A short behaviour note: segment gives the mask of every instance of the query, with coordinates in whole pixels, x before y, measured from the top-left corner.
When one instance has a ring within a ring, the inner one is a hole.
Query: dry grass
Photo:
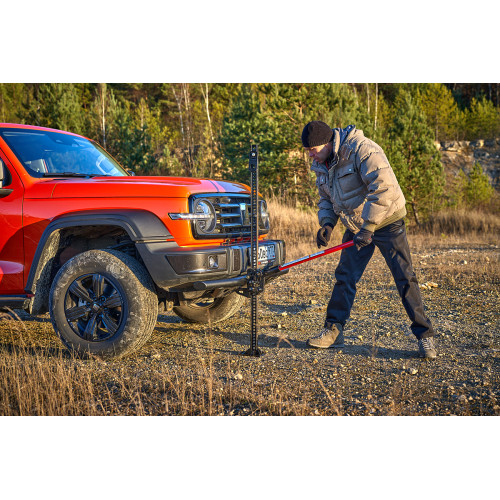
[[[320,227],[318,220],[317,211],[313,208],[298,209],[290,204],[282,202],[274,197],[267,201],[271,220],[271,228],[270,238],[281,239],[287,243],[287,260],[292,260],[299,257],[313,253],[318,251],[315,241],[317,232]],[[337,225],[332,236],[333,241],[340,243],[342,236],[340,225]]]
[[[277,381],[263,388],[259,382],[251,380],[241,383],[241,374],[229,357],[218,368],[218,376],[214,372],[215,353],[194,352],[176,368],[158,362],[138,369],[135,363],[126,364],[92,358],[83,360],[75,357],[61,348],[41,348],[37,332],[25,330],[23,321],[12,312],[1,311],[0,322],[7,322],[9,333],[5,335],[6,328],[2,329],[3,336],[0,346],[0,415],[7,416],[33,415],[37,416],[110,415],[248,415],[252,413],[263,415],[307,415],[314,411],[312,399],[307,397],[307,392],[304,387],[300,398],[292,387],[287,389]]]
[[[439,212],[423,225],[421,232],[433,235],[452,235],[469,236],[473,234],[480,234],[493,233],[497,239],[500,232],[500,217],[496,214],[475,210],[457,209],[459,210],[447,210]]]
[[[12,311],[0,311],[0,322],[4,323],[2,342],[0,346],[0,415],[99,415],[99,399],[96,400],[91,367],[78,367],[77,360],[61,349],[41,348],[26,328],[24,322]]]

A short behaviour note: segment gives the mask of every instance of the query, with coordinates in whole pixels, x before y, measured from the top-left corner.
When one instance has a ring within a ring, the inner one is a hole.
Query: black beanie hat
[[[313,147],[323,145],[328,143],[332,140],[333,136],[333,130],[325,123],[321,121],[310,121],[304,128],[302,132],[302,143],[305,148]]]

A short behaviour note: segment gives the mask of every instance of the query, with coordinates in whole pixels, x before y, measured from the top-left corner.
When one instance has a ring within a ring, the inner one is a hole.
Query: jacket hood
[[[338,150],[348,137],[350,138],[358,132],[362,134],[362,131],[356,129],[355,125],[350,125],[343,129],[339,128],[333,129],[333,153],[335,157],[338,153]]]

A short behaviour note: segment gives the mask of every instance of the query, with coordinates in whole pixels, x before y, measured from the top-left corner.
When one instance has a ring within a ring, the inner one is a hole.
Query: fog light
[[[218,263],[218,259],[217,256],[214,256],[210,255],[208,259],[209,267],[209,268],[214,269],[215,269],[219,267]]]

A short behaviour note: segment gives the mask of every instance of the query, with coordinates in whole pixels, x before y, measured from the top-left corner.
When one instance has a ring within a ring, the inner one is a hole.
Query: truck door
[[[24,252],[22,219],[24,188],[18,176],[1,151],[0,152],[0,295],[24,294]]]

